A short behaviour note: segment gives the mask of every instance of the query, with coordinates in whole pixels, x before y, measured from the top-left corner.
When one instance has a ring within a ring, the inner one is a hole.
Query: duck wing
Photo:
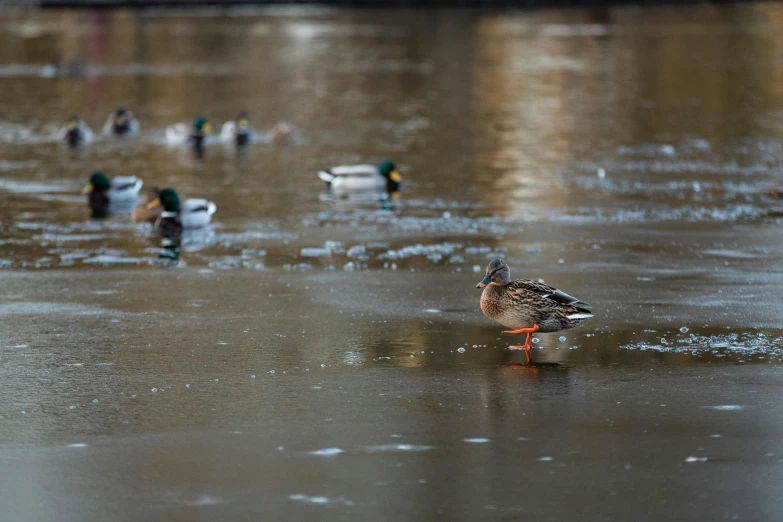
[[[547,284],[536,281],[522,279],[513,281],[509,285],[510,289],[518,294],[523,293],[532,293],[561,305],[570,306],[581,309],[588,309],[590,305]]]

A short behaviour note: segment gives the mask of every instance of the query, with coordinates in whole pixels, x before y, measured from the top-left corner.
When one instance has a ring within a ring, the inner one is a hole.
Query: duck
[[[90,177],[82,192],[87,195],[87,203],[91,210],[91,218],[103,218],[109,215],[110,205],[116,210],[120,210],[124,207],[133,204],[136,200],[143,183],[140,179],[134,176],[125,176],[117,177],[111,180],[102,172],[95,172]]]
[[[212,216],[216,212],[217,208],[214,203],[202,198],[190,198],[181,203],[179,196],[173,188],[167,188],[160,191],[157,197],[151,201],[146,206],[146,210],[150,212],[159,212],[156,221],[156,226],[160,228],[161,219],[176,217],[179,223],[186,229],[192,229],[203,228],[210,224]],[[176,215],[170,215],[173,211]]]
[[[286,120],[279,120],[266,134],[266,141],[278,145],[288,145],[294,138],[294,129]]]
[[[318,177],[326,183],[328,188],[337,193],[380,191],[384,190],[388,193],[397,193],[400,189],[401,177],[393,161],[385,160],[379,166],[365,165],[337,166],[327,170],[323,170],[318,173]]]
[[[520,346],[512,346],[508,348],[525,350],[528,363],[532,363],[531,354],[531,335],[536,332],[549,333],[576,327],[594,316],[588,304],[553,287],[540,282],[523,279],[512,281],[510,275],[510,269],[502,259],[495,259],[488,265],[484,279],[476,286],[483,289],[480,302],[482,312],[489,318],[511,329],[503,332],[509,334],[526,334],[525,344]]]
[[[135,118],[132,112],[122,107],[118,107],[109,116],[102,130],[102,134],[107,135],[113,134],[114,135],[119,136],[137,133],[140,128],[139,122]]]
[[[253,138],[253,130],[250,124],[248,113],[242,110],[238,115],[235,121],[228,121],[223,124],[220,134],[221,141],[228,142],[232,142],[237,146],[244,146],[250,144]]]
[[[184,123],[179,123],[171,125],[166,128],[165,135],[167,143],[171,145],[180,145],[191,144],[197,149],[201,149],[212,130],[211,124],[204,116],[197,116],[191,127]]]
[[[162,207],[158,205],[150,207],[150,204],[159,198],[161,190],[158,186],[153,186],[148,191],[146,196],[136,207],[131,214],[131,218],[133,222],[142,223],[148,223],[154,226],[162,211]]]
[[[65,143],[71,147],[75,147],[81,144],[92,142],[93,136],[92,130],[76,115],[71,115],[68,119],[63,127],[58,131],[57,136],[58,141]]]

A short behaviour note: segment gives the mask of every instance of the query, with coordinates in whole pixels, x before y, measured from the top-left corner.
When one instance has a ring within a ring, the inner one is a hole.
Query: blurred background
[[[5,9],[0,17],[0,427],[0,503],[11,520],[303,520],[575,520],[779,520],[781,512],[780,361],[783,354],[780,167],[783,150],[783,4],[763,3],[537,8],[476,8],[459,1],[459,7],[286,5],[119,9]],[[592,304],[597,316],[578,329],[537,336],[533,366],[505,347],[516,341],[481,314],[476,286],[492,258],[505,258],[515,278],[540,278]],[[206,197],[218,206],[211,227],[185,233],[180,266],[166,269],[157,262],[159,239],[151,226],[131,223],[127,213],[92,221],[80,190],[94,170],[140,177],[146,186],[175,186],[183,197]],[[204,114],[218,127],[244,110],[260,131],[284,119],[296,132],[287,144],[208,145],[201,154],[166,142],[166,127]],[[371,197],[336,198],[315,175],[321,168],[393,159],[404,179],[401,197],[393,204]],[[59,144],[56,131],[75,113],[97,133],[118,105],[134,111],[142,130],[130,139],[101,138],[75,149]]]

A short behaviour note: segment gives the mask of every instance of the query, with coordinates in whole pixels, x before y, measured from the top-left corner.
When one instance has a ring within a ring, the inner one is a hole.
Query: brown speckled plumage
[[[592,316],[587,304],[546,284],[524,279],[514,281],[510,281],[510,271],[503,261],[498,259],[489,264],[485,278],[480,285],[485,284],[481,299],[481,309],[486,316],[513,330],[538,326],[540,332],[552,332],[575,327]]]

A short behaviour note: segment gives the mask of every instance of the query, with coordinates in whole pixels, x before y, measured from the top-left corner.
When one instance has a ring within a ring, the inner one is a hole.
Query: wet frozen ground
[[[781,94],[775,91],[778,5],[761,5],[521,13],[301,9],[215,12],[16,13],[2,28],[0,218],[0,504],[8,520],[576,520],[778,520],[783,506],[778,486],[783,468],[781,401],[781,204],[765,192],[781,179]],[[79,190],[89,172],[99,167],[113,175],[136,174],[148,185],[175,185],[183,195],[208,197],[219,205],[214,226],[187,235],[179,268],[160,266],[154,232],[119,215],[105,222],[89,222]],[[539,336],[532,367],[504,348],[512,341],[480,314],[475,285],[492,257],[504,256],[516,276],[541,278],[593,304],[597,316],[580,329]],[[208,147],[203,159],[161,142],[165,126],[203,112],[218,122],[246,108],[260,129],[286,117],[303,135],[290,148],[259,144],[242,154],[222,146]],[[370,161],[390,155],[405,175],[404,197],[390,210],[373,198],[325,198],[314,172],[331,164]],[[117,103],[131,107],[142,122],[142,134],[120,142],[103,139],[75,152],[61,149],[51,137],[66,115],[77,111],[95,130]],[[58,73],[56,59],[76,65]]]

